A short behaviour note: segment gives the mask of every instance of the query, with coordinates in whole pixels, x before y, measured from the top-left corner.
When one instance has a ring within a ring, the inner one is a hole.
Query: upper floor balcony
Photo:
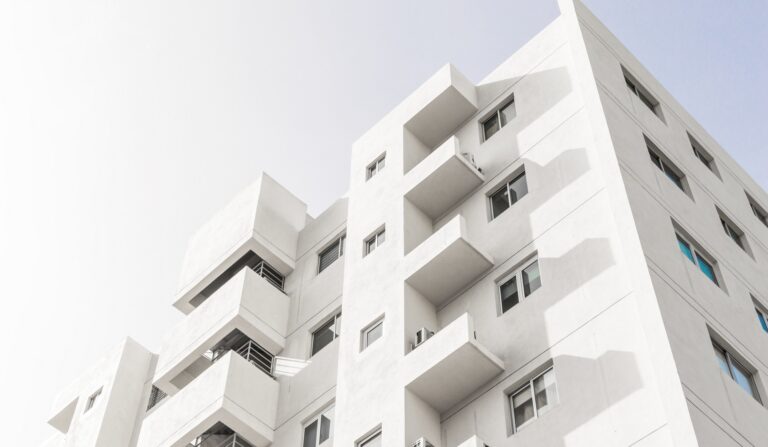
[[[407,354],[405,363],[406,387],[439,413],[443,413],[463,400],[504,370],[503,362],[477,341],[472,320],[469,314],[464,314],[440,330]]]
[[[465,220],[462,215],[457,215],[410,252],[405,258],[406,282],[436,306],[440,306],[493,266],[493,259],[473,244],[468,237]]]
[[[284,348],[286,338],[290,299],[274,285],[272,280],[249,268],[244,268],[198,306],[196,310],[175,326],[167,337],[160,351],[155,377],[155,386],[172,395],[188,381],[183,378],[185,371],[194,370],[202,357],[208,351],[220,349],[227,336],[237,330],[272,354],[277,354]]]
[[[294,269],[299,232],[306,223],[306,205],[267,175],[263,173],[257,182],[242,192],[198,231],[189,242],[181,275],[180,288],[173,305],[186,314],[195,309],[195,302],[227,272],[251,252],[267,264],[282,278]]]
[[[196,443],[201,447],[220,447],[213,442],[224,442],[224,447],[264,447],[272,444],[276,422],[279,388],[278,382],[250,360],[233,351],[228,351],[179,392],[167,398],[144,418],[137,447],[187,447]],[[238,436],[233,438],[226,433],[213,433],[218,436],[211,438],[211,428],[224,425]],[[225,444],[231,440],[233,445]]]

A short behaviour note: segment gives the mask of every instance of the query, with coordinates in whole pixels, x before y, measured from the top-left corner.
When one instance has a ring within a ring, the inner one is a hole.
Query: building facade
[[[186,315],[154,354],[128,339],[56,399],[49,423],[62,432],[45,444],[50,447],[261,447],[746,446],[768,445],[768,194],[715,142],[597,19],[576,0],[559,0],[561,15],[478,84],[471,83],[450,65],[440,70],[353,144],[349,193],[317,217],[308,216],[305,204],[266,174],[237,197],[190,240],[174,307]]]

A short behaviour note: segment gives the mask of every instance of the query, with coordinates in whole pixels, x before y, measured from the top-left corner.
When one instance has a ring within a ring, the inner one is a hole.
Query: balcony
[[[190,302],[251,251],[272,267],[283,277],[294,269],[299,232],[306,223],[306,205],[264,173],[257,182],[239,194],[196,233],[189,242],[182,271],[179,291],[173,305],[186,314],[192,312],[195,308]]]
[[[229,334],[237,329],[274,355],[278,353],[284,348],[287,328],[290,300],[269,281],[251,269],[246,268],[242,270],[206,300],[191,314],[174,327],[161,348],[155,378],[155,384],[164,391],[172,394],[180,388],[171,382],[180,374],[195,364],[205,352],[212,349]]]
[[[457,137],[451,137],[406,174],[405,183],[406,198],[433,220],[441,216],[468,194],[484,182],[484,176],[474,164],[468,154],[462,154]]]
[[[465,314],[446,326],[416,349],[407,354],[405,363],[406,387],[439,413],[443,413],[459,403],[504,370],[504,363],[476,341],[472,320],[469,314]]]
[[[144,419],[137,447],[185,447],[207,433],[210,427],[222,424],[238,434],[236,446],[266,447],[273,442],[279,385],[275,380],[231,350],[178,393],[170,397]]]
[[[452,297],[493,266],[493,259],[469,241],[463,216],[457,215],[408,254],[405,259],[406,282],[436,306],[439,307]]]

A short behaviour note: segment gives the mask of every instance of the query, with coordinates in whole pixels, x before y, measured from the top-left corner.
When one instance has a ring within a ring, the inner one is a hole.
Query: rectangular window
[[[374,176],[379,172],[385,167],[385,160],[386,154],[382,154],[379,158],[366,167],[366,180],[368,180]]]
[[[103,388],[99,388],[96,392],[89,396],[88,400],[87,400],[84,412],[87,412],[94,407],[96,403],[102,392]]]
[[[303,447],[317,447],[321,445],[331,437],[332,431],[332,425],[334,417],[334,408],[332,407],[313,418],[304,425],[304,436]]]
[[[764,225],[768,227],[768,212],[753,199],[748,193],[747,198],[751,209],[756,218]]]
[[[328,319],[325,323],[312,333],[312,337],[311,356],[313,356],[334,340],[340,336],[341,312]]]
[[[714,161],[714,157],[709,154],[698,141],[694,139],[692,135],[688,132],[688,136],[694,156],[711,171],[719,176],[716,165]]]
[[[541,287],[541,281],[538,260],[525,262],[525,267],[518,270],[508,276],[501,281],[498,286],[499,290],[501,312],[504,313],[519,303],[523,299],[528,297],[534,292]]]
[[[681,170],[678,168],[665,156],[662,153],[655,144],[645,137],[646,146],[648,150],[651,161],[657,168],[665,174],[667,178],[673,182],[679,189],[687,193],[683,179],[685,177]]]
[[[365,240],[364,245],[364,255],[367,255],[374,251],[377,247],[383,244],[385,240],[385,228],[380,229],[374,234]]]
[[[383,322],[384,320],[383,317],[378,320],[367,327],[361,332],[361,350],[365,349],[377,340],[381,338],[383,334]]]
[[[642,103],[658,117],[662,118],[660,105],[659,101],[655,99],[651,93],[637,81],[635,77],[628,72],[623,66],[622,69],[626,85],[630,92],[639,98]]]
[[[380,429],[373,434],[365,438],[357,443],[357,447],[382,447],[382,433]]]
[[[342,256],[343,256],[344,252],[345,235],[342,235],[320,253],[318,263],[318,273],[322,272],[325,269]]]
[[[712,341],[713,345],[715,351],[719,366],[722,372],[726,374],[740,386],[745,391],[749,394],[760,403],[760,397],[758,392],[756,386],[751,368],[746,367],[732,356],[733,355],[716,342]]]
[[[541,374],[530,380],[524,385],[509,396],[512,418],[512,427],[515,432],[547,412],[558,403],[558,395],[555,377],[553,368],[550,368]]]
[[[495,218],[514,204],[528,193],[528,190],[525,170],[501,187],[493,192],[489,197],[490,201],[492,219]]]
[[[482,122],[483,137],[483,141],[486,141],[490,138],[515,117],[514,97],[504,103]]]
[[[716,262],[712,258],[707,255],[702,254],[702,250],[698,246],[698,244],[693,243],[688,239],[677,233],[676,236],[679,248],[688,260],[698,266],[702,273],[704,273],[714,284],[719,286],[718,278],[715,267]]]
[[[716,206],[716,210],[722,227],[725,233],[736,245],[749,254],[748,246],[746,240],[744,233],[735,223],[718,208]]]

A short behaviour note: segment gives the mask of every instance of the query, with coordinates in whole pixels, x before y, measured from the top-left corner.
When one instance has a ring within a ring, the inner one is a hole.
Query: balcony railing
[[[264,261],[262,259],[253,269],[254,271],[265,279],[274,286],[280,290],[284,292],[284,284],[285,280],[284,276],[279,273],[276,269]]]
[[[217,444],[215,441],[207,442],[215,435],[211,434],[205,434],[197,438],[191,443],[186,446],[189,447],[255,447],[248,442],[241,436],[235,433],[229,436],[229,437]]]
[[[241,345],[229,348],[219,349],[207,353],[206,357],[210,359],[213,364],[222,357],[229,351],[233,351],[271,377],[273,376],[274,362],[274,355],[252,340],[249,339]]]

